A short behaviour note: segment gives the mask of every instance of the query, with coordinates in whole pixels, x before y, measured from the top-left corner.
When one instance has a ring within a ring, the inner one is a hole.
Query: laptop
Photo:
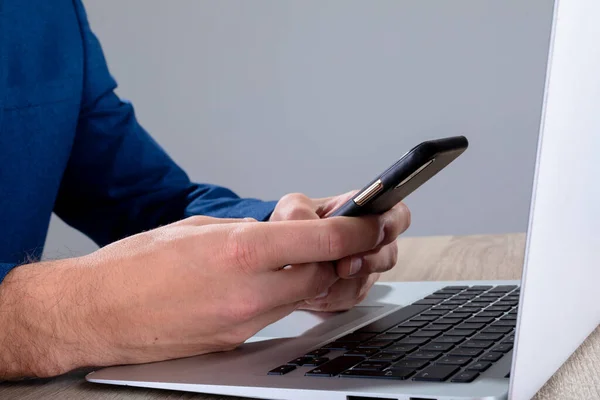
[[[530,399],[600,323],[600,301],[593,300],[600,278],[600,160],[600,54],[597,43],[600,38],[600,3],[594,0],[571,0],[555,2],[554,15],[523,273],[521,281],[494,281],[377,283],[363,303],[344,313],[314,313],[299,311],[267,327],[234,351],[141,365],[111,367],[90,373],[85,379],[91,382],[271,399],[407,400],[478,399]]]

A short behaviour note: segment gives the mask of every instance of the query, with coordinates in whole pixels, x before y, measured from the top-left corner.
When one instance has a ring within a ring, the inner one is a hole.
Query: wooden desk
[[[465,280],[483,280],[520,279],[524,249],[525,234],[498,235],[450,237],[403,238],[398,241],[400,252],[400,261],[397,267],[383,276],[381,280],[390,281]],[[112,399],[148,400],[153,399],[179,399],[232,400],[235,398],[220,396],[195,394],[137,388],[115,387],[88,383],[83,380],[87,370],[52,379],[0,384],[0,399]],[[597,328],[584,343],[537,394],[534,400],[600,399],[600,328]]]

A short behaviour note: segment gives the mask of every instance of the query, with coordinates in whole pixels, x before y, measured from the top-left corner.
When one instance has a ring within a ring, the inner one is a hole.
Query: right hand
[[[51,357],[56,364],[48,375],[90,365],[101,366],[150,362],[233,349],[263,328],[289,314],[307,300],[325,293],[338,278],[333,267],[324,268],[317,262],[336,260],[376,248],[383,241],[386,221],[385,215],[356,218],[339,217],[319,220],[270,222],[249,222],[201,217],[193,217],[121,240],[90,254],[62,264],[61,281],[68,282],[61,296],[62,305],[76,303],[78,317],[53,316],[69,324],[52,334],[59,344]],[[48,314],[61,311],[58,306]],[[280,268],[294,263],[294,268]]]

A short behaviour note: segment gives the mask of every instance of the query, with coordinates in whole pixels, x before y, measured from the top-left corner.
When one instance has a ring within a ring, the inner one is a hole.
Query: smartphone
[[[422,142],[404,155],[394,164],[362,189],[351,199],[333,212],[330,216],[357,216],[384,213],[401,201],[461,155],[468,148],[468,139],[463,136],[456,136]]]

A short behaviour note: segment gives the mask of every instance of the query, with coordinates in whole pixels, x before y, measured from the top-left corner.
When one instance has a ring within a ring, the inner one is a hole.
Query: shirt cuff
[[[0,263],[0,283],[10,271],[17,266],[17,264],[5,263]]]

